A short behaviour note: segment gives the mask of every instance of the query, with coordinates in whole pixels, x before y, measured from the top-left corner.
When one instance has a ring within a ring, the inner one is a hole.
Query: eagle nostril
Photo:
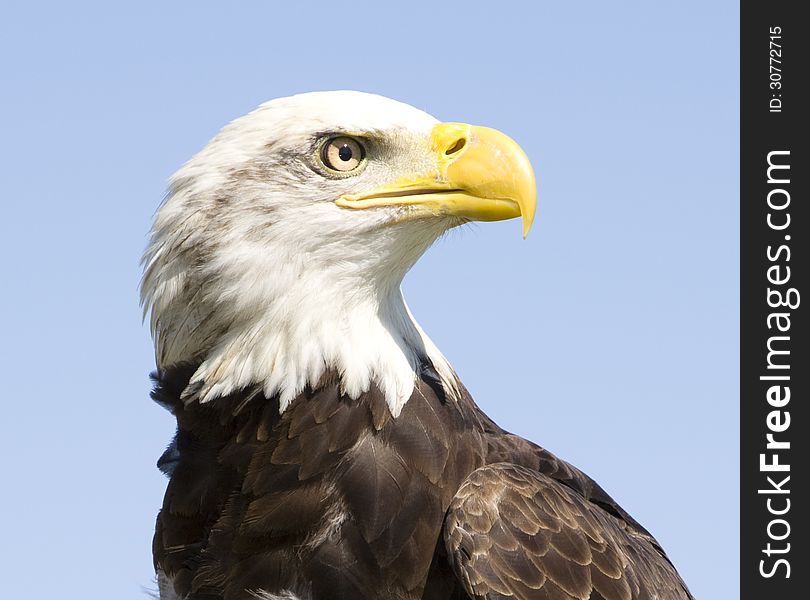
[[[466,138],[462,138],[464,137],[458,139],[451,145],[445,150],[445,156],[450,156],[462,150],[466,144]]]

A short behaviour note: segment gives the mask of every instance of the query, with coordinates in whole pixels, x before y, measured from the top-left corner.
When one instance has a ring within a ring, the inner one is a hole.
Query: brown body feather
[[[336,378],[325,377],[316,389],[306,391],[279,416],[278,402],[250,391],[202,404],[179,399],[194,369],[177,369],[158,375],[154,397],[176,414],[178,435],[159,463],[170,479],[154,538],[155,567],[172,581],[177,595],[192,600],[241,600],[261,591],[275,595],[287,590],[302,599],[381,599],[391,600],[488,598],[629,600],[634,599],[681,600],[692,598],[655,540],[586,475],[541,448],[502,430],[480,411],[464,389],[460,400],[446,400],[432,378],[425,376],[397,419],[392,418],[380,391],[373,389],[354,401],[340,394]]]

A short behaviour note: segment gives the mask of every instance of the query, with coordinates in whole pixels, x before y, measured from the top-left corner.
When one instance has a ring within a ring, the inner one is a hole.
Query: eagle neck
[[[449,364],[413,318],[402,295],[400,283],[404,273],[392,272],[366,276],[331,265],[329,269],[307,271],[305,275],[293,272],[287,285],[258,311],[240,311],[244,316],[240,321],[231,323],[218,342],[207,353],[191,379],[185,398],[198,398],[203,403],[244,389],[260,387],[265,398],[278,397],[280,411],[284,412],[302,391],[317,384],[326,372],[339,373],[341,392],[352,398],[357,398],[374,386],[382,392],[392,415],[397,416],[414,392],[418,378],[428,364],[451,398],[458,394],[454,374]]]

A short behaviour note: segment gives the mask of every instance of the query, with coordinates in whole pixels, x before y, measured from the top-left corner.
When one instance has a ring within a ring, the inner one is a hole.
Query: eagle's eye
[[[352,171],[360,165],[365,155],[365,150],[358,140],[348,137],[337,137],[327,140],[324,144],[321,151],[321,158],[326,167],[335,171],[344,172]]]

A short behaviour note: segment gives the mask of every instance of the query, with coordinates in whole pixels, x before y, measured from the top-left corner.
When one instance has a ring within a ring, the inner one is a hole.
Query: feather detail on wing
[[[472,473],[458,491],[448,511],[443,532],[445,545],[454,570],[468,594],[477,599],[566,600],[692,600],[691,596],[672,565],[652,538],[602,509],[559,482],[541,473],[510,463],[498,463],[479,468]]]

